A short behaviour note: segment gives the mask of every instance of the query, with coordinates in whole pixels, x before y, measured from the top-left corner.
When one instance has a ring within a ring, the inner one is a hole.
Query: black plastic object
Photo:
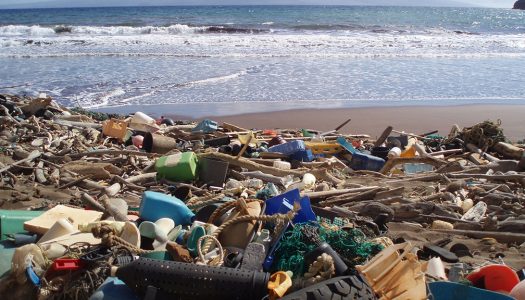
[[[473,257],[468,247],[464,244],[460,243],[455,243],[457,244],[452,245],[450,249],[450,251],[456,255],[457,257],[461,257],[468,256]]]
[[[320,246],[307,253],[305,256],[305,262],[308,266],[314,262],[317,258],[319,256],[325,253],[329,255],[333,258],[335,270],[336,275],[340,276],[345,274],[348,269],[347,265],[344,262],[333,248],[327,243],[322,243]]]
[[[443,261],[451,263],[455,263],[459,261],[459,258],[453,253],[443,248],[431,244],[428,244],[424,245],[423,250],[424,254],[428,255],[428,257],[436,257],[436,256],[440,257]]]
[[[386,160],[390,149],[389,147],[375,147],[371,149],[371,154],[377,157],[379,157]]]
[[[204,139],[204,144],[208,146],[214,147],[218,147],[224,145],[229,145],[231,141],[230,137],[228,136],[224,136],[222,137],[213,138],[205,140]]]
[[[162,124],[164,124],[168,126],[174,126],[175,124],[173,120],[174,119],[168,118],[162,118],[161,123]]]
[[[330,300],[334,299],[349,300],[376,300],[377,298],[372,290],[360,276],[343,276],[330,279],[314,285],[304,288],[300,290],[284,296],[281,300]]]
[[[211,186],[215,186],[222,187],[226,178],[228,170],[229,163],[224,161],[204,158],[200,158],[199,161],[199,179],[206,184]]]
[[[149,286],[157,287],[158,291],[155,300],[168,299],[260,299],[267,294],[267,286],[270,274],[268,273],[220,267],[212,267],[178,262],[157,260],[145,258],[140,258],[127,265],[118,268],[115,275],[124,282],[141,297],[144,297]]]
[[[92,250],[86,253],[80,257],[80,259],[84,264],[88,265],[92,265],[98,263],[102,261],[106,261],[111,257],[113,253],[109,248],[103,247],[97,247]]]

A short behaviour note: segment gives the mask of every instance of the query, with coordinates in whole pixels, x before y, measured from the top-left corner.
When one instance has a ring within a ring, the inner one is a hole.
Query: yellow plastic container
[[[340,144],[336,143],[321,143],[309,142],[305,142],[306,148],[311,150],[313,154],[326,154],[330,155],[337,154],[343,151],[343,147]]]
[[[104,135],[116,138],[122,141],[124,140],[127,134],[127,122],[122,120],[112,119],[108,120],[103,123],[103,130],[102,130]]]

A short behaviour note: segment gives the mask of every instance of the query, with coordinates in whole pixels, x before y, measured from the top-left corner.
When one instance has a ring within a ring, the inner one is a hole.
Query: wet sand
[[[332,130],[349,118],[351,118],[351,122],[341,129],[339,132],[357,134],[368,134],[374,137],[379,136],[386,127],[390,125],[396,130],[420,134],[436,130],[442,135],[448,135],[453,124],[457,124],[461,127],[470,126],[485,120],[501,120],[505,136],[513,141],[525,139],[525,105],[465,105],[463,106],[425,106],[391,107],[351,108],[327,109],[307,109],[241,114],[243,115],[219,116],[210,115],[208,118],[221,122],[229,122],[245,128],[308,128],[322,130]]]

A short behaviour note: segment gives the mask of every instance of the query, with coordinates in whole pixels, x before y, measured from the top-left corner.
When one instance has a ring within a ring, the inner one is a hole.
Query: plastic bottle
[[[462,279],[464,275],[463,272],[464,268],[463,263],[454,263],[449,271],[448,277],[449,281],[454,282],[458,282]]]
[[[161,193],[150,191],[144,192],[140,206],[139,213],[140,217],[144,220],[154,222],[162,218],[169,218],[173,219],[176,225],[183,224],[190,224],[194,221],[195,215],[180,199]]]

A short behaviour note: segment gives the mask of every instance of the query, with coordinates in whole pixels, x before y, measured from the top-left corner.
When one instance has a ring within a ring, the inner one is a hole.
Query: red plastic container
[[[479,271],[471,273],[466,277],[475,287],[482,288],[493,291],[499,292],[510,293],[513,287],[519,283],[519,279],[516,273],[512,269],[507,266],[503,265],[489,265],[479,269]]]

